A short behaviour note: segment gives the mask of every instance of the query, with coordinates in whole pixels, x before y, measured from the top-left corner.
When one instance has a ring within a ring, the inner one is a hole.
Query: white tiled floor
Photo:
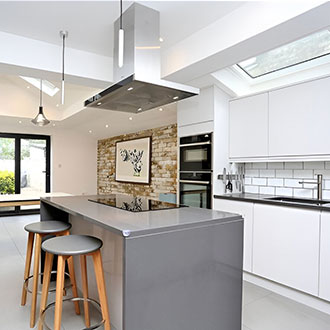
[[[11,217],[0,217],[0,330],[29,330],[29,315],[30,311],[29,306],[21,307],[20,302],[22,280],[26,248],[26,241],[27,235],[23,228],[25,224],[40,220],[38,215],[31,216]],[[330,330],[330,316],[312,309],[252,284],[244,282],[243,301],[243,323],[242,330]],[[68,304],[64,309],[63,316],[64,321],[63,329],[68,330],[83,329],[83,323],[82,317],[75,317],[72,304]],[[221,330],[238,330],[236,329],[218,329]]]

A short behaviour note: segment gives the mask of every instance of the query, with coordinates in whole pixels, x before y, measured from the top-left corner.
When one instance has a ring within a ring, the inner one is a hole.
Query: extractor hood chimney
[[[123,28],[125,32],[124,51],[124,63],[121,69],[118,65],[118,42],[119,20],[118,18],[114,24],[114,47],[113,66],[114,80],[116,83],[93,97],[85,101],[85,106],[89,107],[126,112],[135,113],[163,106],[198,94],[199,90],[192,87],[160,79],[160,49],[159,12],[150,8],[134,2],[123,14],[122,19]]]

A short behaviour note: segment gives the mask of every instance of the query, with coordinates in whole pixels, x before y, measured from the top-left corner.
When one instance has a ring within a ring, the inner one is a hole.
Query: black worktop
[[[254,203],[267,204],[272,205],[289,207],[302,208],[314,210],[319,210],[326,211],[330,212],[330,199],[328,204],[320,205],[316,205],[305,203],[307,204],[301,203],[296,203],[284,201],[274,200],[268,198],[279,197],[274,195],[257,194],[251,193],[227,193],[229,194],[218,195],[214,195],[214,198],[219,199],[233,200],[237,201]],[[301,200],[304,198],[298,198]],[[305,199],[307,201],[311,199]]]

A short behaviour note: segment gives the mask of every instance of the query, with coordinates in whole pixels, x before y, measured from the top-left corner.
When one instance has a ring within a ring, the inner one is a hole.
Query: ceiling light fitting
[[[118,65],[120,68],[123,67],[124,51],[124,32],[122,24],[122,0],[120,0],[120,25],[118,37]]]
[[[68,32],[63,30],[59,33],[62,40],[62,72],[61,91],[61,104],[63,105],[65,101],[65,41],[68,36]]]
[[[32,123],[38,126],[44,126],[49,124],[50,122],[45,116],[43,113],[42,98],[42,79],[40,79],[40,101],[39,112],[35,118],[31,120]]]

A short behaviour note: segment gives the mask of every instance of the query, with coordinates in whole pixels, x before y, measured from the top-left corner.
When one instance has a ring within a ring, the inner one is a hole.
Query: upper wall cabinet
[[[330,124],[330,78],[325,78],[269,92],[269,156],[303,156],[330,155],[330,132],[329,128]]]
[[[235,159],[235,158],[262,157],[268,157],[268,93],[264,93],[262,94],[256,95],[240,99],[230,101],[230,115],[229,138],[230,142],[229,151],[230,158]]]

